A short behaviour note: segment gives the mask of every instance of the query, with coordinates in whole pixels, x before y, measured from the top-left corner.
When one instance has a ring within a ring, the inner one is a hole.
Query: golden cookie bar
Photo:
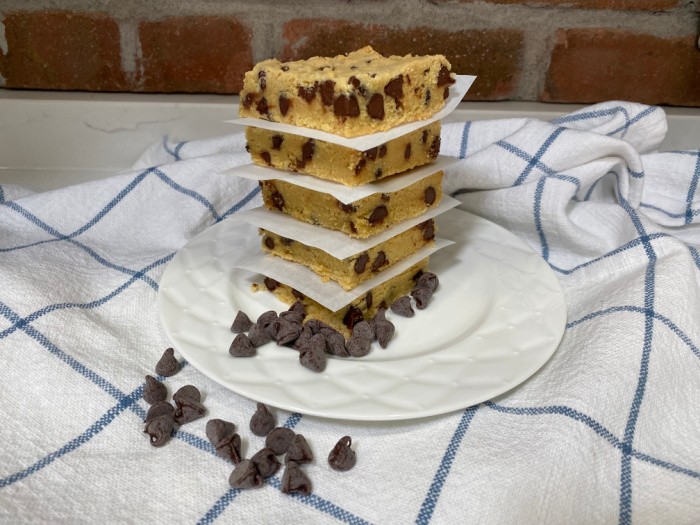
[[[319,275],[323,281],[333,280],[346,290],[350,290],[407,257],[433,241],[435,236],[435,227],[433,219],[429,219],[367,250],[344,259],[338,259],[322,250],[279,235],[261,228],[263,251],[290,261],[306,266]]]
[[[354,52],[334,57],[314,57],[307,60],[283,63],[275,59],[260,62],[250,71],[245,74],[243,89],[240,93],[240,116],[265,119],[328,132],[347,137],[359,136],[387,130],[402,124],[429,118],[442,109],[449,94],[449,86],[454,83],[450,64],[443,55],[421,56],[396,56],[384,57],[368,46]]]
[[[260,181],[264,205],[269,209],[276,209],[298,220],[339,231],[355,238],[367,238],[407,219],[418,216],[439,203],[442,197],[442,184],[443,172],[439,171],[400,190],[390,193],[376,193],[348,204],[344,204],[331,195],[309,189],[280,180],[272,180]]]
[[[349,186],[358,186],[390,176],[431,162],[438,156],[440,149],[440,121],[436,122],[379,146],[363,152],[331,143],[301,136],[252,127],[246,128],[247,148],[255,164],[274,167],[278,169],[303,173]]]
[[[265,278],[263,288],[271,292],[286,304],[292,304],[298,300],[304,305],[307,315],[306,320],[317,319],[329,325],[340,332],[347,338],[353,326],[364,319],[372,319],[380,308],[387,308],[398,299],[408,294],[415,286],[418,279],[423,273],[428,271],[429,258],[425,258],[403,272],[373,288],[336,312],[331,311],[310,298],[288,286],[270,278]]]

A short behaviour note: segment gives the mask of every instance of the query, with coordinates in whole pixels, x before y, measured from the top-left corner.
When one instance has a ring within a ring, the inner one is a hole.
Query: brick
[[[561,29],[556,32],[556,43],[553,51],[544,89],[539,99],[549,102],[573,102],[586,103],[617,99],[656,104],[700,106],[700,52],[696,48],[696,37],[692,35],[675,38],[664,38],[612,29]]]
[[[477,75],[477,79],[464,100],[499,100],[508,98],[514,91],[518,79],[523,39],[522,32],[515,30],[479,30],[445,31],[423,27],[408,29],[397,29],[375,24],[363,24],[331,19],[298,19],[287,22],[283,29],[284,48],[281,53],[281,60],[296,60],[318,55],[335,55],[347,52],[369,45],[384,55],[427,54],[444,54],[451,63],[456,73]]]
[[[460,0],[464,3],[478,1],[484,1],[488,3],[528,5],[538,7],[553,7],[572,8],[595,9],[630,10],[641,10],[656,11],[671,10],[679,5],[679,0]]]
[[[142,90],[150,92],[176,92],[237,93],[242,87],[243,74],[253,66],[250,30],[235,18],[225,17],[192,16],[188,17],[173,17],[157,21],[142,21],[139,25],[139,35],[142,54]]]
[[[0,73],[5,79],[5,87],[42,89],[71,90],[121,91],[127,88],[127,80],[121,67],[119,30],[116,22],[108,16],[99,14],[84,14],[58,11],[52,12],[43,11],[29,12],[7,12],[3,19],[7,47],[7,54],[0,53]]]

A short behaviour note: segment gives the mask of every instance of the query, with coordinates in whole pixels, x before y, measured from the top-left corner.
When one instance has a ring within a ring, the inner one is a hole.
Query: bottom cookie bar
[[[304,305],[307,315],[306,320],[317,319],[329,325],[340,332],[347,338],[353,326],[364,319],[370,320],[380,308],[386,308],[399,298],[408,294],[414,287],[418,278],[428,269],[429,258],[425,258],[403,272],[373,288],[346,306],[337,311],[333,312],[288,286],[269,278],[265,278],[264,287],[275,295],[282,301],[288,304],[292,304],[298,300]]]

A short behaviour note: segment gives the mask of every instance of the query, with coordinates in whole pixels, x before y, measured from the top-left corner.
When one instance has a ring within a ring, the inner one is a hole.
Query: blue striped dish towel
[[[156,301],[159,278],[176,251],[199,232],[234,213],[261,204],[256,182],[219,175],[223,169],[249,162],[242,133],[207,141],[174,143],[166,140],[149,148],[130,173],[37,195],[18,187],[0,186],[0,449],[0,522],[5,523],[468,523],[699,523],[700,519],[700,233],[698,226],[700,151],[656,152],[667,130],[663,109],[617,101],[593,106],[548,123],[527,118],[445,124],[441,153],[462,159],[447,173],[446,190],[461,199],[463,208],[508,228],[541,254],[562,282],[569,316],[563,341],[551,360],[527,382],[499,398],[450,414],[411,422],[365,423],[326,420],[278,411],[277,422],[306,435],[317,451],[317,459],[307,469],[315,488],[308,497],[283,495],[278,476],[261,489],[241,491],[228,488],[231,465],[218,457],[205,436],[205,418],[184,426],[164,448],[151,448],[141,430],[147,405],[142,399],[144,379],[169,343],[159,323]],[[165,383],[171,393],[187,383],[199,386],[210,415],[235,422],[245,436],[244,453],[262,445],[246,429],[256,404],[228,391],[187,365]],[[341,476],[326,467],[324,454],[342,435],[352,435],[358,457],[357,467]]]

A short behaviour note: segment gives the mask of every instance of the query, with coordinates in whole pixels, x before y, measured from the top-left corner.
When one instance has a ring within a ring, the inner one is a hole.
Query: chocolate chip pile
[[[312,491],[312,482],[301,466],[313,461],[314,455],[305,437],[289,428],[276,426],[275,418],[266,405],[258,403],[257,408],[250,420],[249,427],[252,433],[265,439],[265,446],[248,459],[243,458],[241,451],[241,438],[234,423],[216,418],[207,421],[205,433],[218,456],[236,465],[229,478],[229,485],[234,488],[243,489],[262,487],[265,479],[277,473],[282,464],[278,456],[284,456],[284,472],[282,476],[281,489],[283,493],[298,493],[308,496]],[[167,401],[167,387],[153,376],[147,375],[143,394],[143,399],[151,405],[146,415],[144,433],[148,434],[152,446],[161,447],[167,443],[174,433],[176,425],[182,425],[203,417],[207,411],[201,403],[201,393],[194,385],[185,385],[173,394],[174,406]],[[355,453],[350,447],[352,438],[345,436],[337,443],[328,456],[328,463],[333,470],[346,471],[355,465]],[[156,373],[160,376],[170,377],[180,371],[180,364],[175,358],[173,349],[168,347],[156,366]],[[251,331],[254,325],[244,313],[239,313],[231,329]],[[298,309],[292,312],[290,316],[272,316],[268,313],[263,321],[283,320],[287,317],[299,318]],[[284,333],[284,325],[274,334],[283,340],[287,337]]]
[[[353,325],[351,335],[347,340],[341,333],[319,320],[311,318],[305,322],[306,314],[303,304],[298,300],[289,309],[278,314],[272,310],[265,312],[258,317],[254,324],[243,310],[238,312],[231,327],[231,331],[237,334],[229,348],[229,353],[235,357],[252,357],[256,355],[256,348],[274,340],[280,346],[286,346],[298,350],[301,365],[315,372],[321,372],[326,368],[327,354],[342,358],[349,357],[364,357],[371,351],[372,343],[376,340],[382,348],[386,348],[395,331],[395,327],[385,316],[385,309],[380,308],[371,320],[362,320]],[[426,308],[439,283],[437,276],[433,273],[427,272],[421,274],[411,294],[400,298],[390,306],[391,311],[403,317],[413,317],[415,313],[412,306],[412,297],[417,309],[421,310]]]

